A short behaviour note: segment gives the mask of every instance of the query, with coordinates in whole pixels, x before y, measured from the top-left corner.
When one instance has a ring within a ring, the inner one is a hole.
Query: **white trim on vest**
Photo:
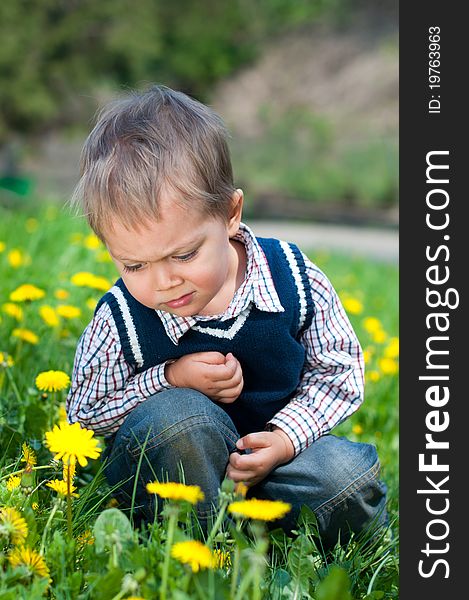
[[[298,330],[301,330],[305,322],[307,314],[307,305],[306,296],[300,271],[294,254],[289,244],[284,241],[279,241],[280,244],[287,259],[294,278],[298,293],[300,306],[299,309],[299,323]]]
[[[215,337],[229,339],[233,339],[242,327],[247,319],[251,311],[252,304],[251,304],[240,313],[231,327],[227,330],[215,328],[207,327],[195,326],[197,325],[192,326],[192,329],[207,334],[211,335]]]
[[[124,322],[126,328],[132,351],[136,363],[140,368],[144,362],[134,322],[124,295],[121,289],[117,286],[113,286],[110,291],[116,299],[120,309]]]

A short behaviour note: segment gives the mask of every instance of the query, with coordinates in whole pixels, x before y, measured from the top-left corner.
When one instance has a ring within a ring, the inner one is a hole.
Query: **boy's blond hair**
[[[98,115],[97,123],[85,141],[81,156],[81,178],[71,198],[71,206],[81,206],[92,229],[102,239],[112,226],[111,222],[115,219],[129,228],[138,228],[146,219],[159,219],[159,198],[162,191],[168,194],[180,205],[223,220],[228,218],[234,188],[231,161],[227,140],[228,133],[221,119],[213,110],[181,92],[175,91],[165,86],[156,85],[143,92],[132,91],[104,107]]]

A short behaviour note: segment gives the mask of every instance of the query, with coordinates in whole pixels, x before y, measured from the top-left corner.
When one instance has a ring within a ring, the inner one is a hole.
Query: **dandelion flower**
[[[98,237],[94,234],[91,233],[84,238],[83,243],[86,248],[93,250],[95,250],[102,246],[102,244]]]
[[[94,432],[85,428],[81,428],[79,423],[69,424],[63,422],[56,426],[45,434],[46,439],[45,444],[54,455],[54,460],[61,460],[65,463],[74,464],[78,461],[79,464],[84,467],[88,464],[87,458],[97,459],[102,450],[98,444],[98,440],[94,439]]]
[[[29,343],[33,345],[37,345],[39,341],[39,337],[35,333],[28,329],[20,328],[15,328],[12,332],[11,336],[20,339]]]
[[[377,331],[382,329],[382,325],[380,321],[380,320],[374,317],[368,317],[363,320],[363,325],[366,331],[370,333]]]
[[[193,485],[187,485],[180,483],[175,483],[171,482],[165,483],[151,482],[147,484],[146,488],[149,493],[156,494],[162,498],[180,501],[186,501],[192,504],[194,504],[204,499],[204,494],[199,486]]]
[[[69,293],[67,290],[60,288],[54,292],[54,296],[59,300],[64,300],[68,298],[70,294]]]
[[[245,498],[248,490],[248,486],[243,482],[238,482],[235,487],[235,493]]]
[[[71,278],[71,283],[79,287],[87,287],[98,290],[103,291],[107,291],[111,286],[110,282],[106,278],[98,276],[88,272],[80,272],[75,274]]]
[[[231,557],[230,552],[219,549],[215,549],[213,552],[215,561],[215,566],[220,569],[226,567],[228,568],[231,567]]]
[[[23,319],[23,312],[22,308],[18,305],[12,302],[7,302],[2,305],[2,311],[6,314],[12,317],[18,321],[24,320]]]
[[[20,486],[21,482],[21,477],[19,476],[11,475],[8,479],[6,485],[8,491],[12,491]]]
[[[21,462],[26,462],[27,467],[31,467],[37,464],[37,459],[36,454],[32,448],[25,442],[22,445],[22,451]]]
[[[10,265],[14,268],[18,268],[23,265],[25,261],[23,253],[18,249],[12,249],[7,255],[7,259]]]
[[[36,502],[33,502],[31,505],[32,510],[34,511],[38,510],[39,506],[40,505]]]
[[[89,310],[94,311],[96,307],[98,300],[94,298],[89,298],[85,303],[86,306]]]
[[[364,308],[362,302],[357,299],[352,297],[348,297],[343,300],[343,305],[347,313],[354,314],[352,315],[357,315],[362,313]]]
[[[25,567],[28,571],[30,576],[49,577],[49,570],[43,557],[38,552],[33,549],[24,546],[15,548],[11,551],[8,557],[10,564],[14,567]]]
[[[189,541],[185,541],[174,544],[171,550],[171,555],[183,564],[188,564],[191,568],[193,572],[197,572],[201,569],[212,568],[216,567],[216,559],[210,549],[202,543],[198,541],[191,540]]]
[[[59,305],[57,308],[57,313],[61,316],[65,318],[70,319],[77,318],[81,316],[81,309],[75,306],[69,305]]]
[[[12,357],[8,354],[3,352],[0,352],[0,367],[7,368],[14,366],[14,361]]]
[[[380,372],[375,370],[372,370],[367,373],[366,378],[370,381],[375,383],[376,382],[381,378]]]
[[[52,307],[48,305],[44,305],[39,308],[39,314],[42,319],[45,323],[51,327],[57,327],[60,322],[56,310]]]
[[[54,392],[62,390],[66,388],[70,385],[70,378],[65,372],[61,371],[49,370],[50,371],[41,372],[36,378],[35,383],[37,388],[42,391],[50,392]]]
[[[80,496],[76,493],[77,488],[71,482],[69,491],[67,481],[63,480],[55,479],[50,481],[46,485],[54,491],[60,496],[65,497],[69,496],[72,497],[76,497]]]
[[[393,359],[387,357],[379,359],[378,364],[379,368],[380,368],[382,373],[386,375],[394,375],[398,373],[399,369],[399,365],[397,361]]]
[[[5,251],[6,246],[5,242],[1,241],[0,242],[0,253]]]
[[[281,518],[291,510],[291,505],[282,501],[272,501],[252,498],[250,499],[231,503],[228,507],[228,511],[236,515],[253,519],[265,521],[271,521]]]
[[[39,288],[32,284],[23,284],[10,293],[10,300],[13,302],[19,302],[32,301],[36,300],[41,299],[45,296],[45,291]]]
[[[23,544],[28,534],[28,527],[26,521],[16,509],[11,507],[4,507],[0,509],[0,536],[6,536],[13,545]]]
[[[381,344],[385,342],[387,338],[387,335],[385,331],[381,329],[382,330],[377,330],[372,333],[372,338],[375,343],[377,343]]]
[[[399,357],[399,338],[397,337],[391,337],[387,346],[384,351],[384,355],[386,358],[395,359]]]
[[[93,545],[95,541],[95,539],[91,530],[87,529],[77,536],[77,541],[78,545],[81,549],[88,545]]]
[[[352,428],[352,432],[356,435],[360,435],[363,434],[364,430],[361,424],[354,424]]]

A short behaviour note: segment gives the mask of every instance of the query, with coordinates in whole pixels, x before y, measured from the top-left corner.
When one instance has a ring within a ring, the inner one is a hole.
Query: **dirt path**
[[[263,237],[273,237],[296,243],[303,251],[316,250],[337,251],[378,261],[398,263],[399,255],[398,230],[393,230],[370,228],[359,228],[347,226],[292,222],[286,221],[259,221],[246,219],[246,224],[253,229],[256,235]]]

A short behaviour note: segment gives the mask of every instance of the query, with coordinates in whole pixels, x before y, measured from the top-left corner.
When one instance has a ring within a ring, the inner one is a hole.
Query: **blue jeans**
[[[239,435],[232,421],[223,409],[200,392],[184,388],[173,388],[154,395],[136,407],[128,416],[106,449],[105,473],[110,485],[120,485],[115,495],[124,506],[130,507],[135,485],[135,474],[139,472],[135,490],[134,506],[138,515],[146,521],[153,521],[156,498],[146,492],[145,485],[150,481],[181,481],[181,464],[185,484],[200,485],[205,495],[205,500],[197,504],[197,514],[202,524],[213,516],[219,490],[229,459]],[[304,503],[313,510],[317,518],[322,541],[325,546],[332,546],[338,539],[347,540],[351,531],[357,533],[372,525],[386,522],[386,486],[379,479],[379,463],[375,447],[369,444],[351,442],[345,438],[325,434],[289,462],[276,468],[261,482],[249,489],[248,497],[287,501],[293,506],[288,515],[273,524],[289,531],[295,527],[301,507]],[[142,459],[142,446],[145,450]]]

